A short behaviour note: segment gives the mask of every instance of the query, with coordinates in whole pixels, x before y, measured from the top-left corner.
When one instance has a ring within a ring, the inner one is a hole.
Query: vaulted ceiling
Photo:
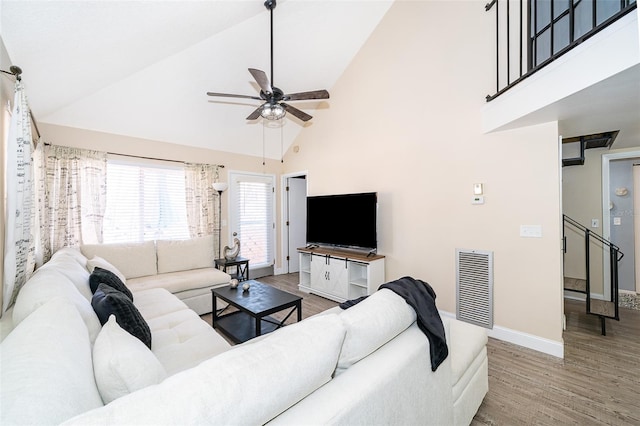
[[[269,13],[261,0],[157,1],[24,1],[2,0],[0,7],[0,31],[11,60],[21,68],[31,108],[38,122],[74,127],[230,152],[262,156],[262,137],[282,139],[285,150],[304,127],[313,125],[313,119],[306,124],[288,115],[282,128],[263,127],[263,120],[250,121],[244,120],[261,102],[248,99],[210,98],[206,91],[257,95],[259,89],[247,69],[256,67],[269,73]],[[331,88],[390,7],[392,0],[364,1],[334,0],[279,0],[274,16],[274,84],[288,93]],[[296,102],[295,106],[312,115],[318,109],[332,107],[330,100]],[[269,144],[266,154],[268,158],[280,158],[281,145]]]

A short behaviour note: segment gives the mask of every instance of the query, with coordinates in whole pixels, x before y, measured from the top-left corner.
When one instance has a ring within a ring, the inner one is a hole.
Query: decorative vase
[[[236,289],[238,287],[239,283],[239,281],[238,280],[234,278],[235,279],[231,279],[230,283],[230,287],[233,289]]]
[[[239,239],[235,238],[234,239],[234,243],[233,247],[225,246],[224,249],[224,255],[225,259],[230,260],[234,260],[238,255],[239,254],[241,245]]]

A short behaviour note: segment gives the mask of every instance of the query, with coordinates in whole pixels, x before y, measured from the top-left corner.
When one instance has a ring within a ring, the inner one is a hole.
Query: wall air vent
[[[456,294],[457,298],[456,309],[456,319],[491,329],[493,325],[493,252],[485,251],[456,249]]]

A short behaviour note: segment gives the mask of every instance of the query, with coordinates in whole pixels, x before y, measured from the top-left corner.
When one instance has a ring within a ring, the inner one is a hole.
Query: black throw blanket
[[[431,370],[435,372],[438,367],[448,356],[448,349],[445,334],[444,327],[435,303],[436,294],[432,288],[428,283],[409,277],[404,277],[397,280],[382,285],[379,289],[386,288],[394,292],[405,299],[408,304],[413,307],[417,315],[417,323],[419,328],[426,336],[430,344]]]

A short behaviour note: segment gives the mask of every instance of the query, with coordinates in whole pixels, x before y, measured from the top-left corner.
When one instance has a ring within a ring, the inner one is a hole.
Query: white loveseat
[[[335,308],[233,348],[181,301],[163,289],[134,291],[134,302],[152,329],[152,349],[143,355],[144,345],[126,333],[112,333],[110,321],[102,329],[88,301],[88,273],[82,266],[86,260],[79,252],[65,249],[39,270],[21,290],[12,314],[14,328],[1,344],[0,424],[63,424],[76,425],[107,424],[217,424],[224,425],[293,424],[335,424],[458,425],[469,424],[488,390],[486,330],[456,320],[443,318],[450,356],[432,373],[428,341],[416,325],[416,314],[406,302],[390,290],[381,290],[346,311]],[[120,397],[104,405],[104,401],[120,393]]]
[[[212,308],[211,297],[211,288],[227,285],[232,277],[214,267],[214,244],[213,235],[185,240],[160,240],[141,243],[101,244],[81,246],[81,251],[88,258],[91,265],[94,258],[99,265],[101,258],[116,267],[125,277],[127,286],[133,291],[155,288],[164,288],[174,294],[188,306],[200,315],[211,312]]]

